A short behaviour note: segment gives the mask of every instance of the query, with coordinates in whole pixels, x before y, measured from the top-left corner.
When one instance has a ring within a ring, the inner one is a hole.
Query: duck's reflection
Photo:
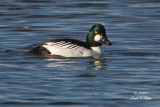
[[[107,64],[104,58],[102,58],[98,57],[100,58],[50,58],[44,59],[48,61],[48,64],[47,62],[46,67],[53,67],[60,70],[103,70],[107,68]]]
[[[107,64],[104,58],[99,58],[101,57],[97,58],[92,59],[94,60],[89,61],[90,65],[90,69],[97,70],[105,70],[107,68]]]

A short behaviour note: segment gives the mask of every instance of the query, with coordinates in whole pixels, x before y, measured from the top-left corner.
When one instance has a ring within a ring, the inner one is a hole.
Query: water
[[[152,107],[150,106],[157,107],[160,105],[160,96],[159,92],[160,88],[160,35],[160,2],[157,0],[136,0],[132,1],[128,0],[91,0],[67,0],[69,1],[61,0],[10,0],[1,0],[0,3],[0,106],[4,107],[9,106],[33,106],[44,107],[61,106],[74,106],[79,107],[83,106],[88,107],[96,106],[113,107]],[[86,36],[91,26],[96,23],[103,24],[106,28],[108,37],[113,45],[109,47],[105,46],[102,47],[103,52],[101,58],[51,58],[27,54],[28,49],[32,44],[41,43],[45,41],[60,38],[72,38],[85,41]]]

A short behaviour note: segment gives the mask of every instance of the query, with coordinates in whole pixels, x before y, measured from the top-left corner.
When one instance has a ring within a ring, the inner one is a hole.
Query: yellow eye
[[[98,34],[98,32],[96,31],[93,32],[96,34]]]

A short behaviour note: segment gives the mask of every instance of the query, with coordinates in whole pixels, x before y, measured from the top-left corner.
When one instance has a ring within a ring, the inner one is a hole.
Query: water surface
[[[114,107],[138,107],[136,106],[147,107],[156,106],[160,105],[160,96],[159,92],[160,88],[160,40],[160,2],[156,0],[136,0],[132,1],[128,0],[121,0],[115,1],[111,0],[105,1],[107,0],[67,0],[69,1],[61,0],[27,0],[1,0],[0,3],[0,70],[0,106],[13,106],[20,107],[28,105],[33,106],[41,106],[45,107],[56,106],[75,106],[79,107],[83,106],[90,107],[95,106]],[[103,24],[106,28],[108,37],[113,45],[109,47],[105,46],[102,47],[103,52],[101,58],[52,58],[33,55],[26,53],[31,45],[49,40],[60,38],[72,38],[84,41],[89,30],[95,23]]]

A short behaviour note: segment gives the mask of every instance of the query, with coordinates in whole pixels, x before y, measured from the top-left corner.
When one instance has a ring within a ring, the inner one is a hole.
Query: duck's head
[[[101,46],[102,44],[109,45],[113,45],[111,43],[107,38],[106,32],[104,26],[100,24],[96,24],[92,26],[88,34],[87,35],[86,41],[87,43],[90,47]]]

